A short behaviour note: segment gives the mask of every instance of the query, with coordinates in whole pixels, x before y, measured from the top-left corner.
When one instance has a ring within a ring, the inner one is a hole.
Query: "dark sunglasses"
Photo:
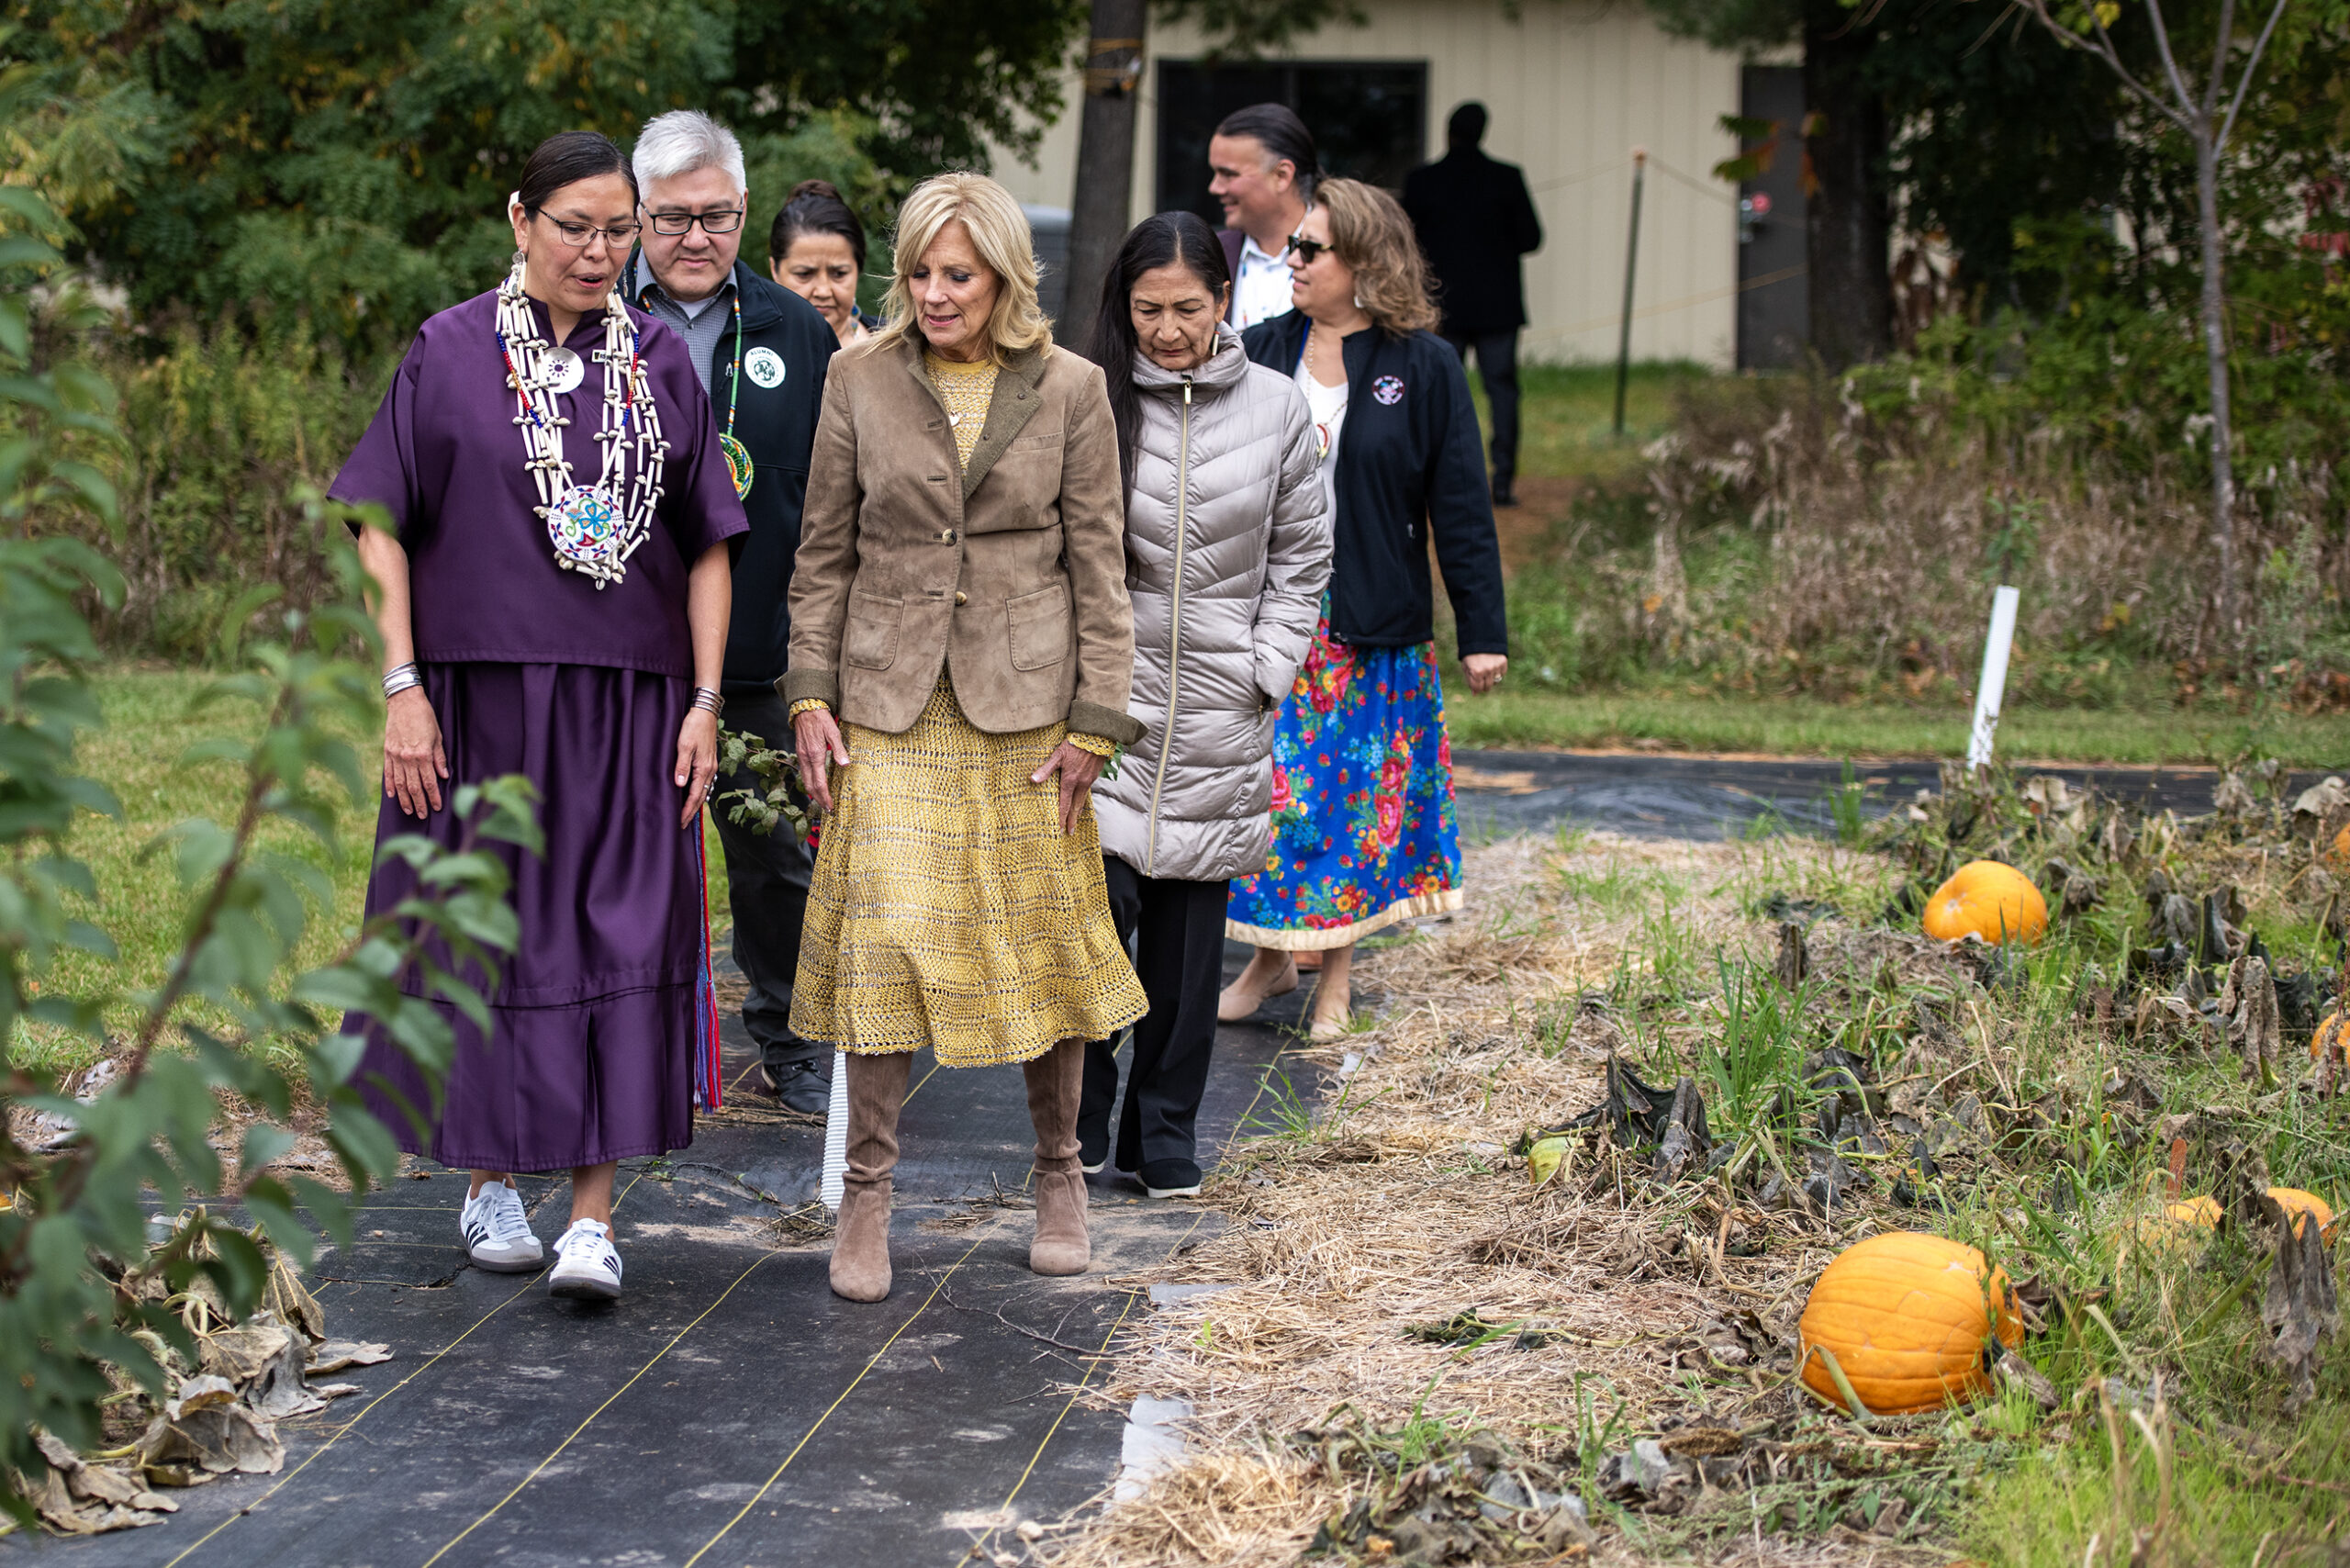
[[[1308,266],[1312,265],[1321,253],[1335,249],[1330,242],[1310,240],[1295,233],[1286,239],[1284,254],[1294,252]]]

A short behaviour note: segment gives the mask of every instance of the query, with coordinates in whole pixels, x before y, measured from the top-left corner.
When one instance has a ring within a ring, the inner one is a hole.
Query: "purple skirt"
[[[456,786],[519,772],[537,786],[544,856],[491,844],[509,864],[520,942],[488,994],[493,1027],[487,1036],[447,1002],[435,1002],[455,1031],[455,1054],[437,1120],[420,1072],[374,1020],[353,1013],[343,1026],[369,1042],[360,1074],[363,1097],[405,1150],[461,1168],[542,1172],[667,1151],[691,1143],[699,985],[703,975],[704,898],[695,831],[678,825],[685,793],[672,782],[678,731],[689,700],[688,682],[634,670],[585,666],[478,663],[424,666],[424,689],[442,727],[451,778],[442,783],[443,806],[420,823],[387,797],[380,809],[377,839],[419,833],[453,848],[460,837],[453,801]],[[375,868],[365,902],[370,919],[418,890],[408,865],[394,859]],[[421,1137],[408,1106],[426,1120]]]

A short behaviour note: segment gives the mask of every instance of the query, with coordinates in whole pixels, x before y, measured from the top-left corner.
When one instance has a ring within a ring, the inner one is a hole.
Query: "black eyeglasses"
[[[700,213],[680,212],[657,212],[651,215],[651,226],[654,233],[672,237],[686,235],[698,222],[706,234],[716,235],[734,232],[742,227],[745,213],[743,209],[723,209]]]
[[[1284,255],[1293,252],[1310,267],[1321,253],[1335,249],[1330,242],[1313,240],[1292,233],[1285,241]]]
[[[568,221],[543,213],[538,213],[555,228],[562,243],[576,249],[588,247],[599,233],[614,250],[624,249],[632,244],[639,231],[639,226],[633,223],[623,223],[606,228]]]

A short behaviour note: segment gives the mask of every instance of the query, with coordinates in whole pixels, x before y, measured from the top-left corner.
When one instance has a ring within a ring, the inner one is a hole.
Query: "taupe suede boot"
[[[1051,1050],[1024,1065],[1032,1119],[1037,1139],[1035,1159],[1035,1233],[1031,1250],[1031,1270],[1041,1275],[1074,1275],[1085,1272],[1091,1257],[1086,1222],[1087,1194],[1076,1131],[1083,1076],[1083,1041],[1059,1041]]]
[[[843,1197],[830,1264],[830,1286],[837,1295],[856,1302],[879,1302],[888,1296],[893,1281],[888,1241],[893,1171],[899,1154],[897,1126],[906,1091],[912,1053],[895,1052],[884,1055],[845,1055],[837,1066],[847,1074],[849,1116]]]

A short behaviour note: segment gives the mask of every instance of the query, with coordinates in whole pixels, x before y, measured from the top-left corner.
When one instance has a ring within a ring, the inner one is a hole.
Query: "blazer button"
[[[957,606],[964,606],[968,601],[968,594],[959,590],[954,595],[954,601]]]
[[[952,544],[956,543],[957,536],[957,532],[952,529],[942,531],[940,537],[943,543]]]

